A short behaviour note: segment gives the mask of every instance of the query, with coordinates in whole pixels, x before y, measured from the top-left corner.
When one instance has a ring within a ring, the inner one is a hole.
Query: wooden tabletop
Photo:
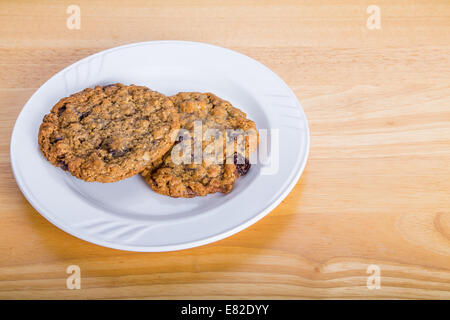
[[[312,1],[191,1],[145,0],[111,1],[4,1],[0,2],[0,214],[0,298],[74,298],[78,299],[109,298],[287,298],[450,298],[450,2],[446,0],[394,1],[390,0]],[[241,52],[267,65],[291,87],[302,104],[308,117],[311,134],[310,156],[303,176],[286,199],[261,221],[234,236],[206,246],[171,253],[134,253],[105,248],[78,239],[58,229],[35,211],[20,192],[12,174],[9,157],[9,140],[16,117],[33,92],[55,73],[76,61],[101,50],[128,43],[164,39],[189,40],[215,44]],[[69,290],[66,286],[68,265],[78,265],[81,271],[81,289]],[[77,7],[80,11],[80,25],[77,19]]]

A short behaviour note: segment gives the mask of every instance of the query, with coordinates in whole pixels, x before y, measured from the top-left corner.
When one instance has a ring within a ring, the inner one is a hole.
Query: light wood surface
[[[450,299],[450,4],[449,0],[397,1],[293,1],[137,1],[4,1],[0,2],[0,219],[0,298],[77,298],[246,298],[433,298]],[[302,178],[288,197],[263,220],[230,238],[202,247],[171,253],[133,253],[104,248],[78,239],[58,229],[37,213],[23,197],[14,180],[9,161],[9,139],[16,117],[33,92],[55,73],[74,62],[93,53],[122,44],[161,39],[202,41],[234,49],[262,62],[283,78],[299,98],[308,116],[311,133],[310,157]],[[81,269],[81,290],[66,290],[66,267],[77,264]],[[81,30],[68,30],[66,8],[72,3],[81,8]],[[369,30],[366,26],[368,6],[373,4],[381,8],[381,30]],[[381,271],[381,289],[369,290],[366,286],[368,265],[378,265]]]

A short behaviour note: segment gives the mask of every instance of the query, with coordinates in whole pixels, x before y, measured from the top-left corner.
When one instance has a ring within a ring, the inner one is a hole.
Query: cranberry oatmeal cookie
[[[177,141],[172,150],[167,153],[161,160],[155,162],[142,172],[143,177],[153,190],[161,194],[173,197],[182,197],[189,198],[218,192],[227,193],[231,191],[235,182],[241,175],[245,175],[251,167],[248,158],[250,153],[256,149],[258,141],[258,134],[254,122],[246,118],[246,114],[233,106],[227,101],[221,99],[211,93],[183,92],[170,98],[180,113],[181,129]],[[199,161],[195,151],[191,151],[182,157],[184,162],[174,161],[174,155],[178,158],[179,150],[195,150],[195,143],[199,144],[200,156]],[[199,129],[197,124],[201,125],[201,134],[196,136],[195,131]],[[207,149],[223,151],[206,153]],[[208,138],[204,135],[209,131]],[[210,129],[214,129],[212,136]],[[205,153],[209,155],[205,158]]]
[[[180,128],[179,115],[171,100],[159,93],[142,86],[114,84],[106,86],[98,86],[93,89],[89,88],[60,100],[44,118],[39,131],[38,141],[43,155],[54,165],[66,170],[76,177],[89,182],[112,182],[121,180],[134,175],[142,171],[151,163],[161,158],[174,145],[170,134]]]

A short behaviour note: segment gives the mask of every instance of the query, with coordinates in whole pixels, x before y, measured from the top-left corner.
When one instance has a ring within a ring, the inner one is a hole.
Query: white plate
[[[278,205],[287,195],[297,182],[304,168],[309,150],[309,131],[304,112],[294,94],[282,80],[264,65],[242,54],[216,46],[200,43],[177,41],[159,41],[133,44],[111,49],[92,55],[60,71],[37,90],[25,105],[16,122],[11,139],[11,160],[15,178],[24,195],[37,211],[56,226],[77,237],[96,244],[117,249],[136,251],[170,251],[198,246],[222,239],[240,231],[259,220]],[[246,176],[240,178],[230,194],[217,194],[189,199],[177,199],[155,194],[138,175],[120,182],[105,184],[84,182],[53,166],[41,155],[37,141],[38,130],[43,117],[59,99],[88,87],[116,82],[144,85],[168,95],[183,91],[210,91],[227,100],[248,114],[249,118],[255,121],[258,129],[276,129],[268,134],[270,164],[254,164]],[[275,174],[266,174],[275,166],[279,165]]]

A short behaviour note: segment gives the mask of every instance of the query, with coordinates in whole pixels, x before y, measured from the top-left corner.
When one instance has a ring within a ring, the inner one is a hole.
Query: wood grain
[[[75,1],[81,7],[81,30],[66,29],[68,1],[5,1],[0,2],[0,130],[2,137],[0,143],[0,299],[53,298],[97,299],[112,298],[293,298],[351,298],[450,299],[450,2],[446,0],[420,1],[219,1]],[[127,43],[162,39],[176,39],[208,42],[236,50],[260,61],[280,75],[296,93],[308,116],[311,132],[311,153],[304,175],[289,196],[271,213],[257,224],[227,239],[202,247],[170,253],[132,253],[100,247],[68,235],[45,220],[24,199],[13,178],[9,160],[9,138],[16,118],[25,102],[38,87],[60,69],[96,51]],[[66,267],[71,264],[80,265],[82,278],[81,290],[66,290]],[[371,3],[381,7],[381,30],[368,30],[366,9]],[[368,290],[366,267],[377,264],[381,271],[381,289]]]

